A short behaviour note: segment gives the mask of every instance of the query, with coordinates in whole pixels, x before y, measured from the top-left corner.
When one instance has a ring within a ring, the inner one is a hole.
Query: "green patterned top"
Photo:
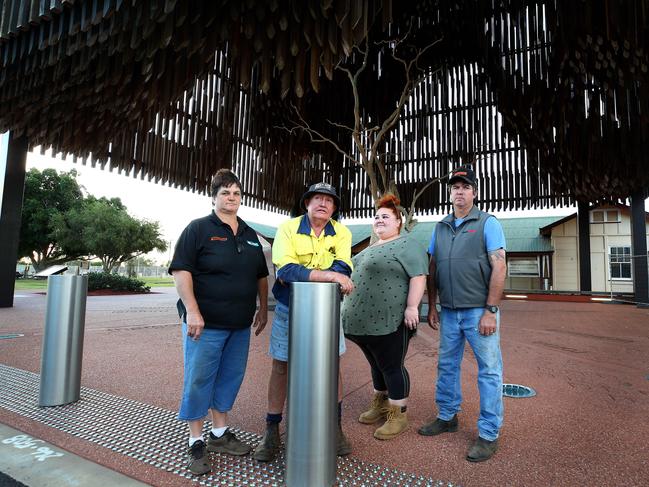
[[[352,259],[354,269],[351,277],[355,286],[354,291],[344,299],[342,306],[342,322],[345,334],[356,335],[386,335],[395,332],[403,321],[403,315],[406,307],[410,278],[428,274],[428,257],[425,249],[414,239],[406,235],[384,244],[368,247]]]

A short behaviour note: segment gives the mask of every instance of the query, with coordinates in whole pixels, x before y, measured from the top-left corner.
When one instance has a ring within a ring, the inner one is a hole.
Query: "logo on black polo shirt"
[[[210,241],[226,241],[228,240],[227,237],[212,236],[211,238],[210,236]]]

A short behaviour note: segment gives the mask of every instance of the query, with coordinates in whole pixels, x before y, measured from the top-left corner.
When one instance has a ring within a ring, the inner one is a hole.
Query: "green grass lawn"
[[[47,288],[47,279],[17,279],[15,282],[15,290],[20,291],[26,290],[41,291],[45,291]],[[139,279],[145,282],[148,287],[173,287],[174,283],[173,279],[170,275],[169,277],[144,277]]]
[[[137,279],[144,281],[147,286],[154,287],[174,287],[174,282],[173,277],[169,276],[167,277],[143,277]]]
[[[47,288],[47,279],[17,279],[15,282],[15,290],[19,291],[20,290],[26,290],[45,291]]]

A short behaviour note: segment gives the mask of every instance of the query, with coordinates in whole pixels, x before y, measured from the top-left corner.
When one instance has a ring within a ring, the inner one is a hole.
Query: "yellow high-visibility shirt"
[[[351,253],[351,233],[347,227],[334,220],[330,220],[317,238],[307,216],[303,215],[285,222],[278,228],[272,248],[272,260],[278,270],[288,264],[298,264],[309,269],[328,270],[336,260],[342,261],[352,270]]]

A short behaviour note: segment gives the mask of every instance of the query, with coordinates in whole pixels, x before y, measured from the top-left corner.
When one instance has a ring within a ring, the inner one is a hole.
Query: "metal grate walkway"
[[[231,486],[283,486],[284,459],[281,454],[275,461],[267,464],[257,462],[249,456],[239,457],[217,454],[210,454],[212,462],[212,474],[195,478],[185,470],[186,423],[177,420],[174,412],[121,397],[82,387],[79,402],[62,406],[38,408],[39,375],[19,369],[0,364],[0,407],[64,432],[91,442],[142,462],[194,481],[200,485]],[[454,487],[451,483],[431,479],[347,457],[338,459],[337,481],[340,486],[419,486]],[[241,440],[255,446],[262,437],[258,435],[232,428]]]

